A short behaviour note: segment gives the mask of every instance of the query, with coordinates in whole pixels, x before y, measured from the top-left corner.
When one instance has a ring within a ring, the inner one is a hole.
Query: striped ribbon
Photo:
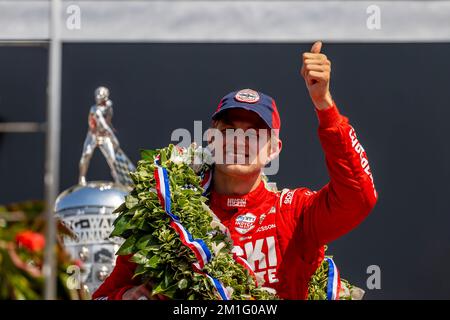
[[[170,224],[172,227],[179,234],[181,242],[191,249],[195,255],[198,262],[194,264],[198,269],[202,270],[206,264],[211,260],[211,253],[209,249],[202,239],[193,239],[191,234],[182,226],[180,222],[173,220]]]
[[[162,167],[158,164],[158,159],[155,159],[155,163],[156,167],[154,171],[154,178],[155,176],[157,194],[161,204],[165,211],[170,217],[172,220],[170,224],[179,236],[182,243],[191,249],[196,257],[197,261],[193,266],[194,271],[207,277],[211,282],[213,286],[219,294],[222,300],[229,300],[230,298],[227,290],[219,280],[202,271],[205,265],[210,261],[212,256],[209,249],[203,240],[199,239],[194,239],[187,229],[180,223],[180,218],[171,212],[171,207],[170,186],[166,168]]]
[[[326,257],[325,259],[327,260],[328,264],[328,274],[327,295],[327,300],[339,300],[340,281],[340,277],[339,272],[332,258]]]
[[[216,290],[219,294],[222,300],[230,300],[231,298],[229,295],[228,291],[219,280],[211,276],[199,269],[198,269],[196,264],[193,265],[193,270],[199,274],[203,275],[208,278]]]
[[[203,194],[201,195],[206,196],[209,192],[210,191],[209,189],[211,185],[212,178],[212,174],[211,170],[207,170],[207,171],[203,173],[202,182],[201,180],[201,185],[204,190]]]

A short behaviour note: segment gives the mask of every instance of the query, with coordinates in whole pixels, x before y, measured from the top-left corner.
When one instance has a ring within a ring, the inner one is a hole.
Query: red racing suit
[[[325,153],[330,182],[317,192],[303,187],[291,190],[273,191],[268,190],[264,181],[253,191],[243,196],[230,196],[220,195],[212,191],[210,197],[210,206],[214,212],[229,229],[237,253],[248,261],[258,276],[265,278],[264,286],[276,289],[279,296],[284,299],[307,299],[309,280],[324,258],[324,245],[347,233],[361,222],[373,208],[376,202],[377,194],[365,151],[358,141],[354,129],[348,124],[348,119],[340,114],[336,106],[323,110],[317,110],[319,121],[318,133]],[[116,267],[111,274],[93,295],[93,299],[121,299],[123,293],[133,286],[140,284],[138,279],[132,280],[136,265],[128,261],[130,256],[118,256]]]

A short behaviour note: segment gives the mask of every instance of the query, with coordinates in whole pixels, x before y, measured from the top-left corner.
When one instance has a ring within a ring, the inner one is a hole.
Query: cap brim
[[[254,107],[242,105],[232,105],[230,106],[224,107],[219,110],[212,115],[212,120],[217,120],[218,117],[225,111],[233,109],[242,109],[256,113],[266,124],[269,128],[273,129],[271,125],[259,112],[254,109]]]

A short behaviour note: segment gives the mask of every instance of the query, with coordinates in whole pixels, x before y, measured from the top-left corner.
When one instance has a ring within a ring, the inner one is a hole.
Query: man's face
[[[260,172],[263,167],[267,164],[277,151],[278,139],[271,139],[271,130],[263,120],[254,112],[243,109],[232,109],[223,112],[220,118],[213,123],[212,136],[210,145],[213,149],[213,153],[216,164],[216,170],[230,175],[243,176]]]

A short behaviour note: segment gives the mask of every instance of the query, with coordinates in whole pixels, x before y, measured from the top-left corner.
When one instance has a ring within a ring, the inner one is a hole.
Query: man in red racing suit
[[[309,86],[320,83],[321,79],[309,79],[308,56],[304,57],[304,64],[302,71],[315,104],[319,123],[318,134],[325,154],[330,180],[323,188],[316,192],[303,187],[291,190],[271,191],[263,180],[257,180],[252,190],[244,194],[230,194],[219,192],[213,187],[210,196],[210,207],[230,232],[236,253],[248,261],[258,278],[264,278],[264,286],[274,288],[282,299],[306,299],[310,278],[324,258],[324,245],[345,234],[358,225],[369,213],[375,205],[377,196],[366,154],[347,118],[341,115],[333,101],[328,101],[326,108],[319,108]],[[122,299],[125,293],[133,292],[133,288],[139,288],[140,283],[139,278],[132,279],[136,265],[129,261],[130,256],[119,256],[114,271],[93,295],[93,299]],[[258,95],[259,99],[264,100],[265,95],[246,89],[244,100],[253,99],[252,94]],[[276,127],[277,118],[265,122],[271,127]],[[227,104],[223,99],[217,112]],[[138,298],[142,292],[128,298]],[[257,114],[265,120],[263,112]],[[312,51],[317,51],[317,42]]]

